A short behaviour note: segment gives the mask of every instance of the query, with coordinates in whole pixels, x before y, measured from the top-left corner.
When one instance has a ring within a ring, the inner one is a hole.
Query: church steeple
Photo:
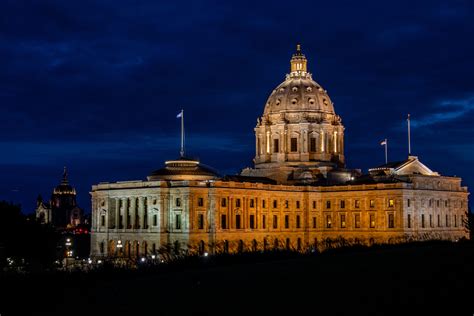
[[[291,73],[296,73],[300,74],[308,72],[307,71],[307,60],[304,54],[302,53],[300,44],[297,44],[296,51],[293,55],[290,62],[291,66]]]

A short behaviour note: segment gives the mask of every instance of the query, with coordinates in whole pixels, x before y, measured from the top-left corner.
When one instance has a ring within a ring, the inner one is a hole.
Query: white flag
[[[177,118],[183,117],[182,116],[182,111],[178,113],[176,117]]]
[[[386,145],[386,140],[385,140],[381,142],[380,145]]]

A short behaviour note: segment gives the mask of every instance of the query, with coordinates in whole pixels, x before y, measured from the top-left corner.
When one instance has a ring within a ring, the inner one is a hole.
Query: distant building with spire
[[[36,217],[41,223],[50,224],[59,229],[64,229],[73,228],[83,223],[84,221],[84,211],[77,205],[75,188],[69,184],[67,168],[65,166],[64,169],[62,179],[59,185],[54,188],[51,198],[48,202],[44,201],[41,195],[38,195],[35,213],[36,213]]]

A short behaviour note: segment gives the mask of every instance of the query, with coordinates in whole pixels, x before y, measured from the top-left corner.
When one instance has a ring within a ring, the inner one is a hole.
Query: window
[[[345,202],[346,201],[342,200],[340,202],[340,208],[343,209],[345,208]]]
[[[450,216],[446,215],[446,227],[449,227],[450,225],[449,221],[449,217]]]
[[[425,226],[425,217],[423,213],[421,216],[421,225],[423,229]]]
[[[312,224],[313,228],[317,228],[317,218],[315,217],[312,218],[313,226]]]
[[[448,200],[445,200],[445,207],[448,207]]]
[[[330,209],[331,207],[331,201],[326,201],[326,209]]]
[[[301,224],[300,226],[300,215],[297,215],[296,218],[296,228],[300,228]]]
[[[241,202],[240,198],[237,198],[236,201],[236,207],[240,207],[241,206]]]
[[[360,228],[360,214],[355,214],[354,223],[355,228]]]
[[[279,141],[278,139],[274,139],[274,143],[273,150],[274,153],[278,153],[279,151]]]
[[[236,215],[235,225],[236,229],[241,229],[241,215],[239,214]]]
[[[346,216],[345,214],[341,214],[340,217],[340,227],[342,228],[346,228]]]
[[[198,206],[200,207],[204,206],[204,199],[202,198],[198,198]]]
[[[302,242],[301,238],[298,238],[297,241],[297,250],[300,251],[301,251],[302,246]]]
[[[410,207],[410,199],[407,199],[407,207]]]
[[[266,215],[263,215],[262,218],[262,228],[265,229],[266,227]]]
[[[315,149],[317,148],[316,143],[316,138],[312,137],[310,139],[310,152],[314,152],[318,151]]]
[[[332,222],[331,215],[327,215],[326,218],[326,228],[332,228]]]
[[[437,207],[441,206],[440,205],[440,201],[438,199],[437,201]]]
[[[277,200],[273,200],[273,208],[277,208],[278,207],[278,203]]]
[[[430,227],[433,227],[432,215],[430,213],[429,218],[429,223]]]
[[[101,215],[101,226],[105,226],[105,215]]]
[[[176,206],[179,207],[181,206],[181,199],[180,198],[176,198],[175,203]]]
[[[375,219],[375,214],[370,214],[369,219],[370,228],[375,228],[376,224]]]
[[[466,225],[464,223],[464,215],[461,215],[460,224],[462,226]]]
[[[180,214],[176,214],[175,217],[175,228],[177,229],[181,229],[181,216]]]
[[[316,209],[316,204],[317,206],[316,201],[313,201],[312,205],[313,209]]]
[[[291,248],[291,243],[290,238],[286,238],[286,250],[290,250]]]
[[[221,229],[227,229],[227,225],[225,224],[227,224],[226,215],[221,215]]]
[[[389,199],[388,204],[389,207],[394,207],[394,200],[393,199]]]
[[[254,208],[254,203],[255,205],[254,199],[250,199],[250,208]]]
[[[278,219],[277,215],[273,215],[273,228],[276,229],[278,228]]]
[[[388,217],[388,228],[394,228],[394,214],[389,214]]]
[[[103,254],[104,252],[104,247],[105,249],[104,244],[104,242],[101,242],[100,245],[100,253]]]
[[[222,198],[221,201],[221,207],[226,207],[227,203],[227,199],[226,198]]]
[[[407,221],[407,227],[410,228],[411,228],[411,214],[408,214]]]
[[[375,206],[375,200],[371,199],[369,203],[370,208],[374,208]]]
[[[255,228],[255,215],[251,214],[253,215],[250,215],[249,222],[250,228],[253,229]]]
[[[437,218],[437,223],[438,227],[441,227],[440,215],[438,213]]]
[[[266,201],[264,200],[262,200],[262,208],[266,208]]]
[[[155,213],[153,216],[153,226],[158,226],[157,220],[157,216]]]
[[[291,152],[297,152],[298,148],[297,147],[297,138],[291,138]]]
[[[360,208],[360,200],[355,200],[355,205],[354,203],[355,208]]]
[[[289,215],[285,215],[285,228],[288,229],[289,227]]]
[[[198,214],[198,229],[204,229],[204,215],[202,214]]]
[[[300,209],[300,201],[296,201],[296,208],[299,209]]]
[[[432,200],[430,198],[429,203],[429,207],[433,206],[432,205]]]
[[[285,200],[285,208],[288,208],[289,206],[289,204],[288,200]]]

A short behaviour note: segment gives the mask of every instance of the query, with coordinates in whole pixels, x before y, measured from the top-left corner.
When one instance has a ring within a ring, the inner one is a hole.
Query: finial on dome
[[[68,182],[68,174],[66,166],[64,166],[63,173],[62,183],[67,184]]]
[[[301,50],[301,45],[298,43],[296,46],[296,53],[294,53],[290,62],[291,66],[291,72],[293,73],[295,72],[301,74],[301,72],[307,72],[307,60]]]

